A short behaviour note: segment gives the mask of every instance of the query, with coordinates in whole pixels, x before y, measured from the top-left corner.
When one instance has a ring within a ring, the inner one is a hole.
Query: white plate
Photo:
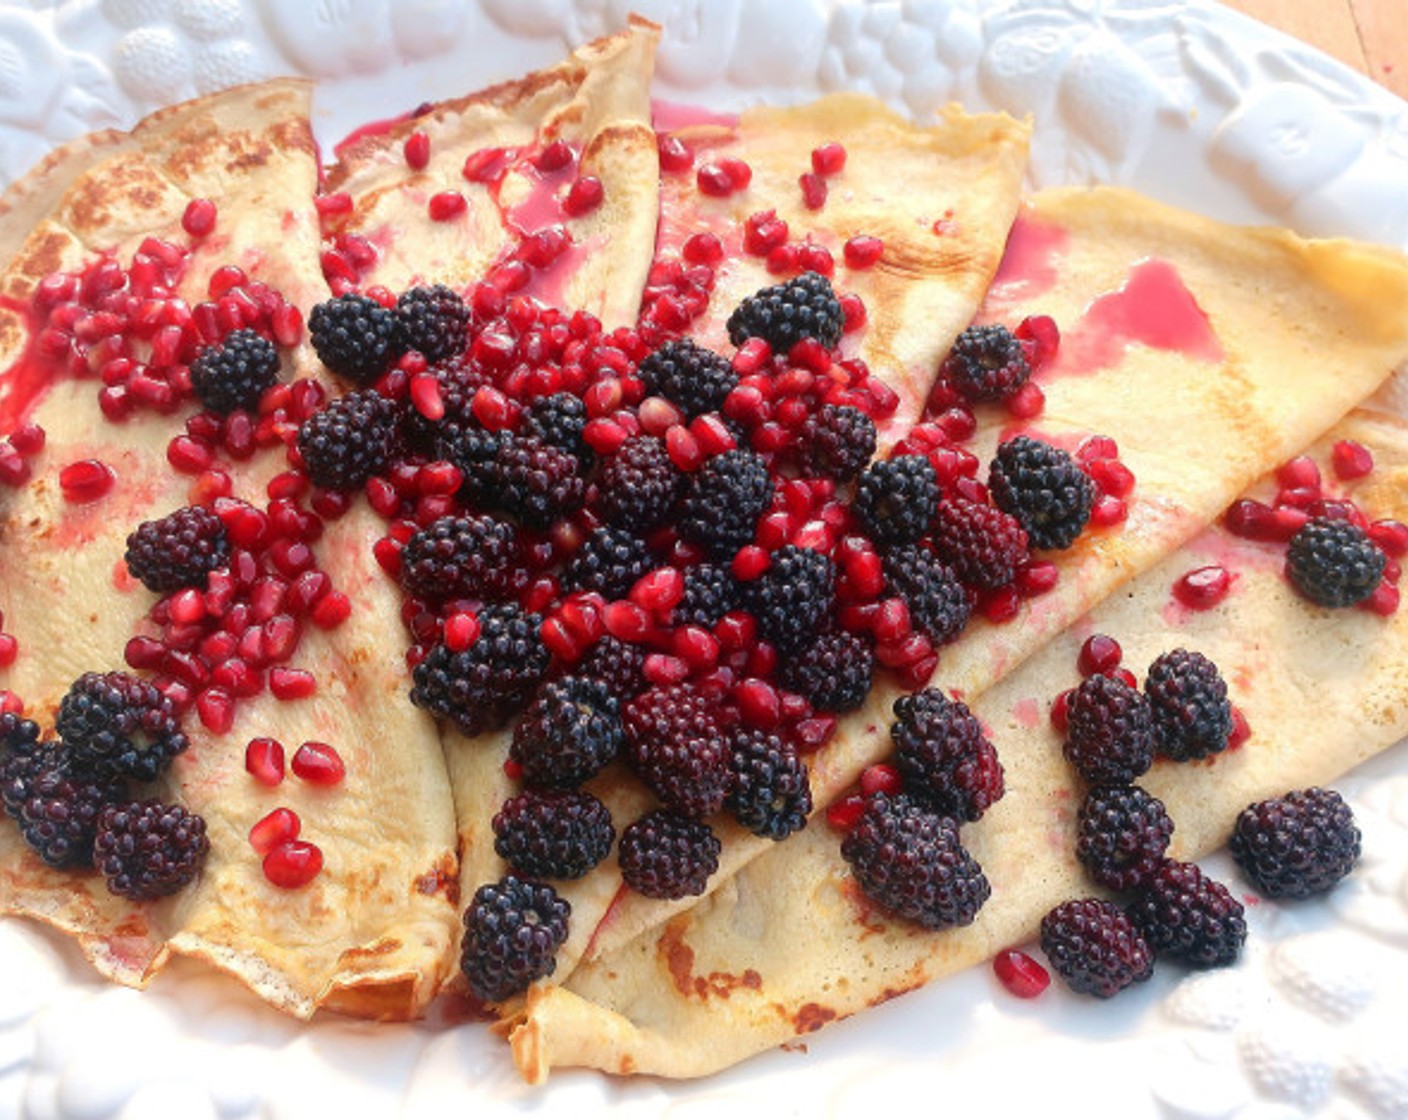
[[[1399,997],[1408,982],[1408,747],[1401,745],[1344,781],[1366,835],[1364,866],[1326,902],[1251,909],[1248,950],[1238,967],[1193,977],[1170,968],[1108,1005],[1075,998],[1055,986],[1032,1004],[1007,996],[985,967],[905,997],[697,1085],[615,1080],[584,1072],[557,1073],[545,1091],[522,1086],[503,1048],[478,1025],[377,1026],[328,1018],[302,1027],[266,1009],[232,982],[180,962],[143,994],[101,983],[68,943],[27,923],[0,919],[0,1116],[157,1120],[551,1114],[614,1115],[825,1117],[927,1104],[926,1112],[1107,1116],[1408,1118],[1408,1014]],[[1228,10],[1207,3],[912,0],[866,4],[797,0],[412,0],[41,0],[0,7],[0,180],[15,177],[56,142],[234,82],[293,72],[318,78],[316,129],[327,146],[356,124],[553,62],[567,47],[620,26],[631,7],[665,23],[658,96],[719,106],[806,97],[842,86],[870,90],[919,117],[948,100],[1035,116],[1032,184],[1113,180],[1226,219],[1276,222],[1314,235],[1352,235],[1408,248],[1408,107],[1348,68]],[[1204,865],[1230,879],[1231,864],[1217,856]]]

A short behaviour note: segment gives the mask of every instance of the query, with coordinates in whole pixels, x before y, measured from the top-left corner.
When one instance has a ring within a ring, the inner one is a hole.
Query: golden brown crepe
[[[863,897],[839,853],[840,834],[820,822],[757,860],[695,908],[576,971],[566,986],[536,989],[512,1038],[515,1060],[527,1078],[539,1081],[553,1068],[583,1065],[614,1072],[699,1077],[962,969],[1033,937],[1043,913],[1064,900],[1099,893],[1074,856],[1075,820],[1083,792],[1047,713],[1056,695],[1078,683],[1077,654],[1090,633],[1109,634],[1124,646],[1123,664],[1139,675],[1160,654],[1179,647],[1201,651],[1219,666],[1252,731],[1245,743],[1202,763],[1160,761],[1139,783],[1164,802],[1176,824],[1169,858],[1193,860],[1225,844],[1238,811],[1253,801],[1330,781],[1408,733],[1408,616],[1401,610],[1387,618],[1362,610],[1327,611],[1298,596],[1282,574],[1284,545],[1251,543],[1217,526],[1201,535],[1067,631],[971,705],[998,747],[1006,773],[1006,795],[962,836],[992,883],[992,895],[971,926],[934,933],[890,917]],[[1327,465],[1332,439],[1356,439],[1374,452],[1375,472],[1346,491],[1370,517],[1408,518],[1408,420],[1358,411],[1311,452]],[[1183,607],[1170,594],[1185,571],[1219,563],[1233,575],[1232,592],[1218,607],[1200,612]],[[1264,500],[1276,487],[1269,479],[1255,493]]]

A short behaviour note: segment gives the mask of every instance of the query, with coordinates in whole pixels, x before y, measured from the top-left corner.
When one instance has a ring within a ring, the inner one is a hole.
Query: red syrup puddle
[[[988,311],[1021,301],[1038,299],[1054,288],[1059,279],[1058,259],[1065,253],[1069,235],[1063,227],[1043,222],[1024,214],[1019,214],[1011,229],[1004,253],[986,298],[984,310]]]
[[[657,132],[668,133],[683,129],[704,126],[715,126],[731,130],[735,129],[740,121],[736,114],[718,113],[699,106],[652,98],[652,123]]]
[[[1151,348],[1180,353],[1196,360],[1220,364],[1226,357],[1207,316],[1169,262],[1155,258],[1147,258],[1134,264],[1123,287],[1095,298],[1074,327],[1064,333],[1052,374],[1088,374],[1117,364],[1130,345],[1140,344]]]
[[[27,421],[59,373],[61,365],[39,352],[40,323],[31,303],[0,296],[0,308],[22,318],[28,339],[21,355],[0,377],[0,434],[13,432]]]
[[[333,146],[334,157],[341,158],[345,151],[364,138],[387,134],[395,127],[420,115],[420,110],[418,109],[387,118],[369,121],[355,128]]]

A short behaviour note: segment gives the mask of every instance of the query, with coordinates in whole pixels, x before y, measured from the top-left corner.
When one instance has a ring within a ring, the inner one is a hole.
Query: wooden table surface
[[[1226,5],[1291,34],[1366,74],[1399,96],[1408,99],[1408,0],[1222,0]]]

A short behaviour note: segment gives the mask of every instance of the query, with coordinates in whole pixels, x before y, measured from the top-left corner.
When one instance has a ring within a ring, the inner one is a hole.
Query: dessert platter
[[[0,1114],[50,1117],[401,1115],[573,1108],[653,1115],[721,1107],[828,1114],[910,1101],[935,1084],[960,1108],[1079,1106],[1092,1115],[1405,1115],[1408,1081],[1388,994],[1407,977],[1408,618],[1398,590],[1408,539],[1408,259],[1408,107],[1315,53],[1212,4],[902,3],[643,5],[559,0],[293,9],[259,2],[153,5],[107,0],[2,14],[29,61],[15,61],[0,294],[0,978]]]

